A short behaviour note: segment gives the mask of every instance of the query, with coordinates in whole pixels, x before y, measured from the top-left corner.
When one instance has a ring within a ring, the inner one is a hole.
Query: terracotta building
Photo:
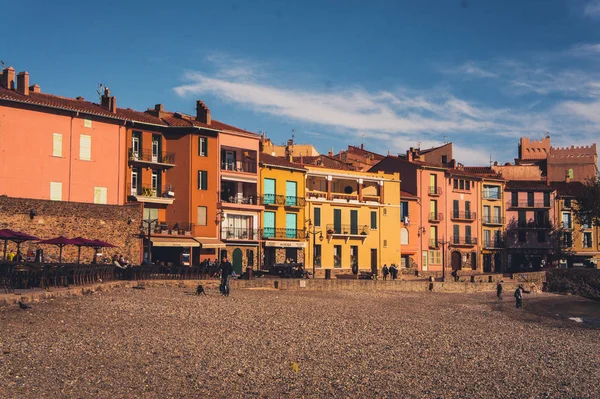
[[[348,146],[347,150],[342,150],[334,157],[353,166],[357,170],[364,171],[368,170],[379,162],[384,156],[371,151],[365,150],[362,143],[360,147],[352,146]]]

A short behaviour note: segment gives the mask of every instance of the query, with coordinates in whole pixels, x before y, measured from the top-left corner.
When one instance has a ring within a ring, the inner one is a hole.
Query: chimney
[[[164,105],[162,104],[156,104],[154,108],[156,116],[161,119],[164,115],[165,117]]]
[[[106,87],[104,91],[104,93],[101,97],[101,106],[106,109],[110,112],[112,113],[116,113],[116,99],[115,97],[110,95],[110,90]]]
[[[361,148],[360,146],[361,150],[364,150],[364,143],[361,143]]]
[[[5,69],[4,68],[3,72],[1,76],[2,78],[0,84],[3,87],[7,89],[12,90],[15,88],[15,71],[13,67],[9,67]]]
[[[19,72],[17,76],[17,92],[26,96],[30,95],[29,94],[29,76],[28,72],[24,71],[25,72]]]
[[[328,156],[331,157],[335,156],[334,155],[333,148],[331,148],[328,152]]]
[[[211,124],[211,116],[209,108],[200,100],[199,99],[196,103],[196,120],[206,124],[210,126]]]
[[[406,152],[406,157],[409,162],[412,162],[413,160],[413,147],[409,147],[411,148]]]
[[[37,84],[35,84],[29,87],[30,92],[36,93],[40,93],[40,86]]]

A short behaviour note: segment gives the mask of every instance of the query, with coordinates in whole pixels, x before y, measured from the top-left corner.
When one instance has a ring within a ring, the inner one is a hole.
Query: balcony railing
[[[262,228],[262,235],[263,239],[267,239],[271,238],[278,239],[305,239],[305,234],[304,230],[297,229],[279,228]]]
[[[484,191],[483,195],[483,199],[486,200],[500,200],[501,198],[501,194],[499,193],[489,193]]]
[[[256,173],[256,162],[252,160],[240,161],[232,161],[222,160],[221,165],[221,170],[233,171],[251,173]]]
[[[380,202],[380,196],[378,195],[363,195],[363,201],[368,202]]]
[[[307,197],[310,199],[318,199],[327,200],[327,192],[319,191],[308,191],[307,193]]]
[[[531,221],[529,222],[518,222],[517,224],[517,228],[522,229],[547,229],[552,228],[552,224],[548,221],[539,221],[537,222]]]
[[[551,206],[550,202],[540,201],[519,201],[513,202],[512,200],[507,202],[507,206],[513,208],[550,208]]]
[[[477,238],[466,236],[452,236],[450,240],[450,245],[462,245],[469,246],[476,245],[477,243]]]
[[[492,216],[484,216],[483,219],[483,224],[494,225],[500,225],[504,224],[505,220],[505,218],[504,217]]]
[[[429,242],[429,248],[431,248],[435,249],[439,248],[439,244],[437,239],[430,239]]]
[[[428,221],[433,222],[438,222],[442,220],[443,220],[443,214],[441,213],[432,212],[430,213],[429,214]]]
[[[278,206],[282,206],[285,204],[286,200],[285,196],[281,195],[271,194],[264,194],[263,196],[259,196],[258,199],[259,204],[266,205]]]
[[[505,245],[503,241],[501,240],[491,240],[485,241],[484,239],[483,246],[483,247],[487,249],[504,248]]]
[[[151,150],[146,149],[142,150],[134,151],[133,148],[129,148],[128,153],[128,158],[130,162],[136,162],[151,163],[162,164],[175,165],[175,153],[169,152],[162,152],[156,153]]]
[[[466,211],[453,211],[451,214],[451,219],[462,220],[468,220],[472,221],[476,219],[476,212]]]
[[[334,235],[362,235],[367,236],[370,230],[368,225],[359,226],[357,225],[344,224],[340,225],[328,224],[327,227],[327,234]]]
[[[353,200],[357,201],[358,199],[358,195],[356,194],[335,193],[334,193],[331,193],[331,196],[333,200],[346,200],[348,201]]]
[[[221,193],[220,198],[221,202],[226,203],[234,204],[238,204],[257,205],[258,203],[258,197],[256,196],[248,196],[232,195],[228,195],[224,193]]]
[[[433,186],[429,186],[428,190],[428,194],[431,196],[440,196],[442,193],[442,188],[440,187]]]
[[[158,234],[181,235],[190,235],[194,224],[187,222],[160,222],[153,224],[153,234]]]
[[[246,228],[238,228],[224,227],[221,231],[221,238],[227,240],[258,240],[258,235],[256,229]]]
[[[170,185],[165,185],[162,187],[153,187],[150,185],[145,185],[133,186],[129,182],[127,191],[130,196],[137,196],[153,198],[174,198],[175,194],[175,190],[174,186]]]
[[[305,205],[305,198],[303,197],[289,196],[285,196],[285,206],[290,207],[304,207]]]

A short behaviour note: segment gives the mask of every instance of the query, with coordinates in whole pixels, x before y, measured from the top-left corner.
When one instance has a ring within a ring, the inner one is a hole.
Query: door
[[[422,269],[423,271],[427,271],[428,269],[428,251],[422,251]]]
[[[286,213],[286,238],[292,238],[290,239],[300,238],[298,237],[297,236],[297,215],[293,213]]]
[[[264,198],[264,204],[266,205],[271,204],[275,204],[275,197],[276,189],[275,180],[266,178],[264,180],[264,194],[263,192]]]
[[[371,249],[371,273],[372,271],[373,275],[377,275],[378,273],[378,264],[377,253],[377,249]]]
[[[460,252],[456,251],[453,251],[451,257],[451,262],[452,270],[460,270],[461,268],[461,261],[462,261],[461,257],[462,257]]]
[[[476,252],[472,252],[470,256],[471,256],[471,269],[473,270],[477,270],[477,254]]]
[[[490,216],[490,206],[484,206],[483,209],[483,221],[484,223],[488,223],[491,221]]]
[[[356,210],[351,210],[350,213],[350,234],[357,235],[358,233],[358,211]]]
[[[131,157],[136,160],[139,159],[140,151],[140,136],[134,133],[132,137],[132,144]]]
[[[130,191],[130,195],[134,196],[138,194],[139,177],[138,170],[134,168],[131,172],[131,180]]]
[[[297,204],[297,183],[293,181],[286,181],[286,203],[285,201],[286,206],[296,206]]]
[[[159,162],[159,158],[160,146],[159,139],[157,136],[153,136],[152,143],[152,162]]]
[[[497,273],[503,272],[502,262],[500,253],[496,253],[494,256],[494,271]]]
[[[470,201],[466,201],[465,204],[465,217],[466,219],[470,219],[471,218]]]
[[[453,203],[453,217],[455,218],[459,218],[459,202],[458,200],[454,200]]]
[[[339,234],[341,234],[342,227],[341,226],[341,209],[334,209],[334,233]]]
[[[155,170],[152,171],[151,182],[151,186],[152,196],[155,197],[159,196],[161,194],[160,191],[160,179],[159,172]]]
[[[237,248],[233,251],[232,258],[232,263],[234,272],[239,276],[242,272],[242,259],[243,255],[241,249]]]
[[[429,191],[430,194],[436,194],[437,192],[437,175],[433,174],[430,174]]]
[[[492,255],[486,254],[484,255],[483,256],[483,271],[487,273],[492,271]]]

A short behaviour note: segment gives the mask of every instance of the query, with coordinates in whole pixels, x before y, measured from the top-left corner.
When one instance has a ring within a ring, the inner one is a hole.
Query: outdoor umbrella
[[[4,260],[6,257],[7,241],[14,241],[17,245],[17,253],[20,253],[20,246],[22,242],[29,241],[33,241],[38,240],[38,238],[21,232],[15,231],[8,229],[2,229],[0,232],[1,235],[5,241],[4,250]]]
[[[46,240],[42,240],[37,243],[42,244],[57,245],[59,248],[59,263],[62,263],[62,257],[63,247],[67,245],[75,245],[79,242],[72,239],[67,238],[63,236],[58,237]]]
[[[107,242],[100,240],[91,240],[89,246],[90,246],[95,249],[95,254],[97,254],[98,250],[105,247],[107,248],[116,247],[116,246]],[[96,256],[97,255],[94,255],[94,259]]]
[[[77,246],[78,248],[78,259],[77,263],[79,264],[80,263],[81,249],[82,246],[91,247],[93,247],[93,244],[94,240],[87,239],[82,237],[78,237],[71,240],[73,244]]]

